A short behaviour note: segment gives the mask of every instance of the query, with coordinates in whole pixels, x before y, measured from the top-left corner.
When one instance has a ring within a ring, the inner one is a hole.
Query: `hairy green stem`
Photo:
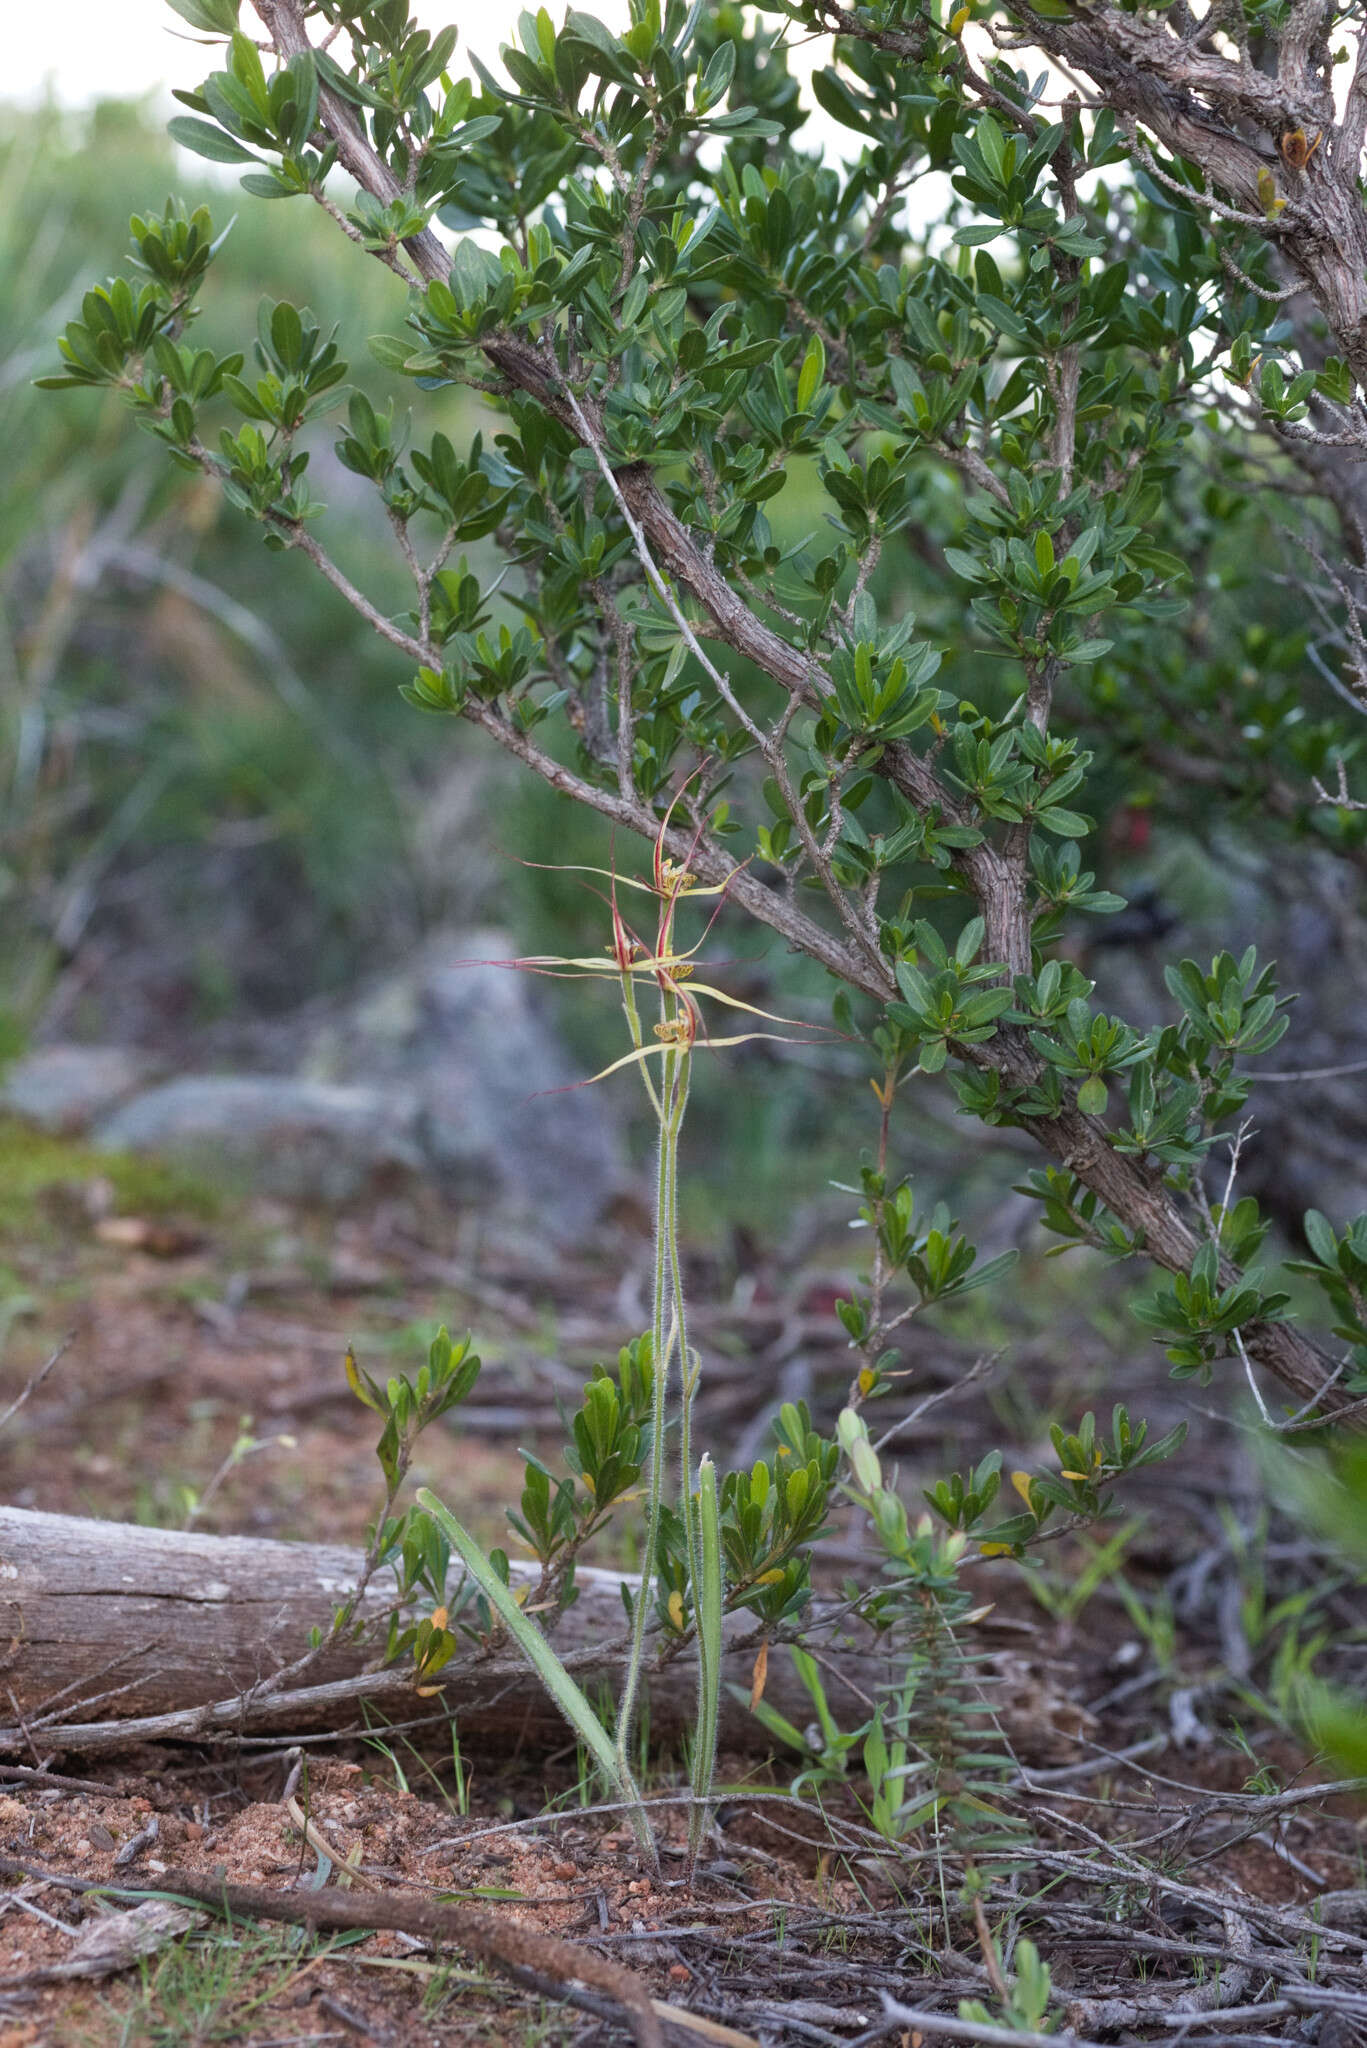
[[[668,1116],[662,1131],[663,1148],[667,1154],[665,1181],[666,1208],[661,1223],[667,1245],[673,1329],[679,1352],[681,1383],[680,1434],[680,1473],[681,1501],[690,1574],[696,1587],[699,1562],[697,1528],[693,1497],[691,1441],[691,1414],[697,1379],[697,1364],[687,1342],[686,1307],[678,1245],[677,1189],[678,1185],[678,1142],[689,1089],[691,1058],[685,1053],[680,1059],[674,1092],[666,1105]]]
[[[698,1700],[695,1742],[703,1740],[702,1731],[709,1714],[710,1680],[703,1653],[702,1589],[706,1579],[704,1553],[706,1535],[705,1512],[695,1500],[692,1453],[692,1409],[698,1381],[699,1362],[688,1346],[685,1297],[678,1243],[677,1187],[678,1177],[677,1145],[688,1093],[690,1058],[683,1056],[675,1094],[666,1105],[670,1114],[661,1134],[668,1152],[666,1204],[663,1221],[668,1244],[673,1325],[679,1348],[681,1382],[679,1459],[680,1465],[680,1496],[698,1649]],[[711,1767],[709,1763],[706,1780],[710,1783]],[[699,1810],[695,1805],[692,1817],[696,1820]]]
[[[692,1802],[690,1813],[687,1869],[691,1878],[708,1826],[710,1797],[715,1770],[720,1700],[724,1592],[720,1510],[715,1469],[709,1455],[703,1454],[698,1473],[698,1560],[693,1579],[695,1625],[698,1662],[698,1708],[694,1737],[691,1777]]]
[[[622,1769],[628,1768],[629,1745],[644,1655],[645,1634],[657,1552],[663,1476],[669,1366],[674,1334],[665,1321],[669,1302],[669,1239],[666,1224],[671,1165],[668,1118],[662,1114],[657,1162],[656,1217],[652,1317],[651,1453],[645,1538],[641,1560],[640,1581],[633,1610],[631,1640],[617,1715],[617,1753]],[[678,1055],[671,1050],[665,1057],[661,1088],[662,1106],[670,1101]]]

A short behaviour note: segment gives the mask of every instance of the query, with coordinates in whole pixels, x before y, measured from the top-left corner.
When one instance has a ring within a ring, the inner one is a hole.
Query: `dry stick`
[[[973,1916],[976,1933],[989,1981],[995,1995],[1004,2007],[1009,2006],[1010,1994],[1003,1975],[1001,1962],[988,1927],[981,1895],[975,1894],[973,1901]]]
[[[0,1417],[0,1432],[4,1429],[19,1410],[42,1385],[73,1344],[77,1333],[74,1328],[66,1334],[47,1360],[33,1375],[22,1390]]]
[[[165,1873],[165,1888],[227,1914],[277,1920],[318,1930],[391,1929],[418,1935],[435,1943],[456,1943],[474,1957],[510,1973],[527,1971],[566,1985],[577,1981],[609,1994],[623,2007],[639,2048],[663,2048],[663,2033],[643,1981],[634,1972],[557,1937],[516,1924],[480,1907],[438,1901],[417,1892],[359,1898],[276,1893],[264,1887],[214,1883],[173,1869]]]
[[[578,1982],[609,1994],[624,2010],[639,2048],[663,2048],[663,2032],[642,1979],[634,1972],[567,1941],[512,1922],[481,1907],[443,1902],[423,1893],[401,1892],[353,1897],[329,1893],[291,1894],[253,1885],[237,1885],[170,1868],[156,1892],[78,1882],[0,1854],[0,1875],[39,1877],[70,1889],[94,1890],[137,1899],[162,1898],[168,1892],[224,1914],[300,1925],[314,1931],[391,1930],[413,1934],[433,1944],[451,1944],[515,1977],[525,1972],[563,1987]]]
[[[1192,1904],[1212,1914],[1222,1914],[1230,1904],[1229,1896],[1168,1877],[1152,1863],[1113,1852],[1109,1855],[1061,1851],[1035,1846],[1026,1851],[994,1850],[994,1860],[1024,1865],[1042,1872],[1054,1872],[1092,1886],[1105,1883],[1129,1886],[1147,1894],[1160,1894]],[[1310,1938],[1317,1940],[1323,1949],[1353,1957],[1359,1965],[1367,1949],[1367,1941],[1352,1932],[1311,1920],[1309,1916],[1244,1895],[1238,1900],[1241,1915],[1258,1926],[1269,1927],[1283,1939]],[[1042,1809],[1045,1817],[1097,1842],[1102,1839],[1049,1809]]]
[[[1367,804],[1351,796],[1347,788],[1345,764],[1341,758],[1337,763],[1338,779],[1337,791],[1331,792],[1326,790],[1318,778],[1312,777],[1312,787],[1318,800],[1322,803],[1351,812],[1367,811]]]
[[[1175,1996],[1098,1998],[1074,2000],[1068,2007],[1069,2022],[1105,2032],[1138,2026],[1188,2024],[1199,2014],[1214,2014],[1222,2006],[1237,2007],[1254,1974],[1247,1961],[1253,1947],[1250,1926],[1230,1904],[1222,1909],[1227,1948],[1238,1960],[1196,1985],[1178,1989]]]
[[[1070,2033],[1059,2035],[963,2020],[930,2010],[908,2007],[882,1993],[885,2014],[882,2022],[858,2037],[850,2048],[862,2048],[895,2030],[971,2044],[989,2044],[989,2048],[1096,2048],[1096,2044],[1082,2041]]]
[[[106,1798],[130,1796],[127,1790],[109,1782],[72,1776],[53,1772],[43,1768],[8,1763],[0,1765],[0,1783],[85,1793]]]

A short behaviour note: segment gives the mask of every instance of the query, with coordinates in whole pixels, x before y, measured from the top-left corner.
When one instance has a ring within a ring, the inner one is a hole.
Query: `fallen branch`
[[[164,1889],[230,1916],[271,1919],[320,1931],[391,1929],[415,1935],[436,1945],[456,1944],[477,1960],[518,1978],[524,1973],[540,1981],[550,1978],[561,1990],[576,1981],[609,1994],[623,2009],[639,2048],[663,2048],[663,2032],[643,1980],[632,1971],[576,1945],[477,1906],[445,1902],[411,1891],[351,1897],[328,1892],[280,1893],[261,1887],[209,1881],[175,1869],[166,1872]]]
[[[140,1900],[165,1900],[167,1893],[233,1917],[266,1919],[305,1927],[316,1932],[362,1929],[404,1931],[436,1945],[456,1944],[480,1962],[490,1964],[519,1981],[533,1979],[538,1990],[550,1979],[560,1994],[577,1982],[607,1993],[623,2010],[639,2048],[663,2048],[664,2035],[648,1990],[636,1973],[575,1945],[478,1906],[440,1901],[426,1894],[408,1891],[352,1896],[327,1892],[291,1893],[213,1880],[172,1868],[155,1893],[116,1887],[82,1887]],[[66,1883],[60,1876],[10,1857],[0,1856],[0,1873]]]
[[[326,1630],[362,1575],[360,1549],[171,1531],[0,1507],[0,1637],[12,1646],[0,1679],[10,1690],[14,1717],[0,1728],[0,1755],[24,1759],[125,1750],[142,1741],[232,1741],[267,1731],[364,1728],[363,1702],[390,1716],[458,1717],[462,1734],[506,1744],[561,1739],[564,1724],[519,1654],[470,1641],[440,1673],[440,1698],[419,1696],[412,1667],[374,1669],[377,1629],[393,1603],[393,1583],[380,1573],[357,1610],[364,1636],[330,1644],[307,1667],[307,1684],[291,1675],[312,1628]],[[580,1594],[555,1631],[556,1650],[581,1684],[614,1679],[625,1647],[621,1574],[581,1567],[575,1579]],[[872,1639],[845,1652],[827,1684],[832,1711],[849,1726],[859,1725],[888,1671]],[[665,1740],[691,1725],[694,1680],[690,1658],[682,1656],[648,1674],[651,1728]],[[800,1727],[810,1718],[810,1701],[784,1655],[769,1658],[768,1699]],[[732,1616],[727,1675],[748,1692],[755,1656],[753,1619]],[[733,1748],[768,1751],[772,1740],[751,1715],[728,1702],[723,1737]],[[513,1564],[514,1583],[536,1579],[535,1568]]]

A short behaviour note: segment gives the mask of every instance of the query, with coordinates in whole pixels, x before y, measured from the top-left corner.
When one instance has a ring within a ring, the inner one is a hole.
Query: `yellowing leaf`
[[[857,1383],[861,1395],[868,1396],[873,1390],[877,1383],[877,1375],[872,1368],[866,1366],[860,1370]]]
[[[749,1707],[753,1713],[762,1699],[767,1678],[768,1654],[768,1643],[767,1639],[761,1643],[753,1668],[751,1688],[749,1698]]]
[[[1012,1554],[1012,1546],[999,1543],[984,1543],[980,1545],[979,1553],[981,1557],[986,1558]]]
[[[1016,1470],[1011,1475],[1011,1483],[1028,1508],[1032,1507],[1030,1492],[1031,1475],[1023,1470]]]
[[[965,5],[959,7],[951,17],[948,28],[948,32],[951,37],[957,38],[972,17],[971,7]]]
[[[668,1614],[672,1626],[681,1633],[684,1627],[684,1609],[681,1591],[676,1590],[670,1593],[667,1605]]]
[[[352,1349],[349,1345],[343,1362],[349,1387],[357,1399],[376,1412],[381,1412],[378,1403],[364,1382]]]

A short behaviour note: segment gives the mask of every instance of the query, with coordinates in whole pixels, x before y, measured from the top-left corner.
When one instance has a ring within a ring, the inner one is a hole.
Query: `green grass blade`
[[[416,1494],[417,1502],[438,1524],[556,1704],[620,1798],[634,1809],[631,1815],[633,1829],[653,1862],[655,1855],[653,1838],[635,1781],[623,1766],[612,1741],[585,1694],[570,1676],[539,1627],[526,1616],[477,1543],[430,1490],[421,1487]]]

